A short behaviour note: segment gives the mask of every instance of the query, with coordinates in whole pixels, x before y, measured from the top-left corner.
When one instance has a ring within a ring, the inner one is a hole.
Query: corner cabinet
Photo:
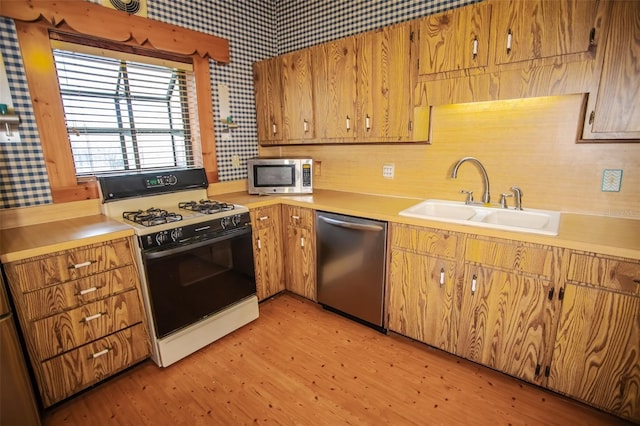
[[[595,254],[569,251],[566,255],[566,283],[562,295],[562,305],[548,381],[549,388],[635,422],[640,422],[640,261],[602,256]]]
[[[459,250],[464,244],[460,234],[393,223],[391,227],[391,255],[389,273],[389,291],[388,326],[391,330],[438,348],[451,352],[454,338],[458,331],[457,321],[458,316],[454,309],[454,293],[459,281],[461,270],[456,259]]]
[[[139,278],[132,248],[134,242],[129,238],[115,240],[9,263],[4,266],[40,394],[44,406],[48,407],[148,357],[151,352],[141,298]]]
[[[287,290],[311,300],[316,301],[316,260],[315,237],[315,217],[313,209],[287,205],[283,205],[284,239],[284,264]]]
[[[253,230],[254,258],[256,282],[257,286],[257,296],[260,302],[284,290],[285,288],[281,216],[281,209],[280,204],[276,205],[256,208],[250,211]]]

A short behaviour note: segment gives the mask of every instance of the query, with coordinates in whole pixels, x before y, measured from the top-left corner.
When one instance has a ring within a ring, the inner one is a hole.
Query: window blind
[[[117,172],[141,170],[182,168],[195,166],[192,138],[190,113],[190,98],[195,99],[189,84],[189,71],[178,68],[95,55],[67,50],[53,49],[69,138],[78,177]]]

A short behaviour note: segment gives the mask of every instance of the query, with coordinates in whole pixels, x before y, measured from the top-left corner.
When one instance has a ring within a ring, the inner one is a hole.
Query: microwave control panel
[[[309,187],[312,185],[311,168],[311,164],[306,163],[302,165],[302,186],[305,187]]]

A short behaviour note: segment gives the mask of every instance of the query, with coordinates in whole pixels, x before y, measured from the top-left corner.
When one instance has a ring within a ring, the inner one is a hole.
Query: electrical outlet
[[[233,169],[234,168],[240,168],[240,159],[239,155],[232,155],[231,160]]]
[[[621,187],[622,171],[621,169],[604,169],[603,174],[601,188],[602,192],[619,192]]]
[[[387,179],[393,179],[394,177],[394,164],[392,163],[388,163],[383,165],[383,177]]]

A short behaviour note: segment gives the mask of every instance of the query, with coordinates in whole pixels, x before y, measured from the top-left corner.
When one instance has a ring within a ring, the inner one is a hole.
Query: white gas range
[[[203,168],[100,177],[99,181],[104,215],[130,225],[137,235],[141,282],[152,342],[152,359],[160,366],[167,366],[257,318],[258,314],[252,247],[250,218],[247,207],[208,200],[206,190],[208,183]]]

